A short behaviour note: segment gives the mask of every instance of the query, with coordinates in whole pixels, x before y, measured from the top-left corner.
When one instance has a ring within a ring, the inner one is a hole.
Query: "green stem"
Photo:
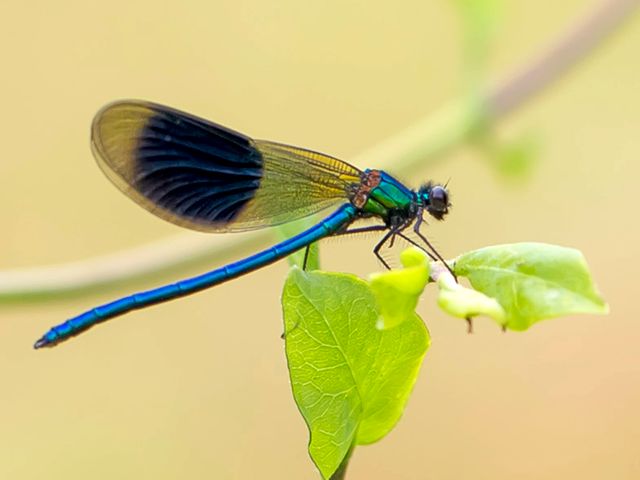
[[[352,446],[347,453],[338,468],[330,478],[329,480],[344,480],[346,473],[347,467],[354,449],[354,446]]]

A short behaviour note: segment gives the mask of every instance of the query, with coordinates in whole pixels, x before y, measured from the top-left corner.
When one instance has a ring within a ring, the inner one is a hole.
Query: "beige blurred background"
[[[95,165],[88,146],[88,128],[94,112],[109,100],[130,97],[158,101],[204,116],[255,136],[305,146],[348,159],[457,97],[462,90],[461,21],[451,1],[347,2],[193,0],[168,5],[149,0],[100,2],[3,0],[0,4],[0,132],[2,147],[0,201],[0,269],[74,261],[135,246],[181,232],[137,207],[110,184]],[[485,245],[521,241],[553,242],[582,249],[611,311],[609,316],[578,316],[540,323],[529,332],[504,334],[487,320],[476,321],[476,334],[467,335],[464,323],[441,314],[428,294],[419,308],[434,338],[406,412],[396,429],[379,444],[356,449],[347,479],[640,479],[640,347],[638,182],[640,173],[640,18],[635,17],[560,83],[499,124],[498,134],[505,142],[530,133],[540,140],[538,163],[527,181],[514,185],[495,173],[477,150],[466,148],[404,180],[415,187],[424,179],[451,180],[454,208],[448,220],[430,230],[445,257]],[[59,348],[34,352],[31,343],[50,326],[95,305],[131,291],[123,288],[79,299],[0,308],[0,479],[318,479],[306,451],[307,431],[291,397],[283,351],[279,294],[288,265],[284,262],[198,295],[128,315]],[[502,78],[550,43],[590,9],[582,0],[505,2],[489,65],[491,78]],[[369,251],[376,237],[330,240],[323,244],[324,267],[366,275],[380,268]],[[135,288],[161,285],[177,276],[156,278]],[[180,277],[215,267],[203,264]]]

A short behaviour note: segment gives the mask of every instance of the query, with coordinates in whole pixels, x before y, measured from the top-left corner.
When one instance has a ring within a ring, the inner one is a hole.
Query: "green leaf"
[[[375,299],[367,283],[351,275],[321,272],[306,272],[293,267],[286,281],[283,294],[286,352],[294,399],[310,430],[309,454],[325,479],[331,476],[354,445],[375,442],[388,433],[400,418],[417,376],[422,359],[429,345],[429,335],[421,319],[415,314],[396,328],[382,331],[375,328],[379,315]]]
[[[520,243],[516,244],[488,247],[464,254],[456,259],[454,269],[456,275],[467,277],[474,289],[496,299],[506,311],[506,327],[513,330],[525,330],[538,321],[559,316],[580,313],[606,313],[609,309],[596,290],[583,255],[577,250],[569,248],[539,243]]]
[[[370,276],[370,287],[376,299],[378,309],[380,316],[377,324],[378,328],[392,328],[413,317],[417,304],[426,284],[429,280],[429,257],[422,251],[414,247],[403,251],[399,257],[404,269],[375,273]]]
[[[491,298],[478,291],[467,288],[459,284],[448,271],[445,271],[438,276],[437,284],[439,288],[439,292],[437,302],[441,309],[450,314],[456,317],[466,319],[480,315],[486,315],[493,319],[501,325],[505,324],[505,312],[501,305],[493,298]]]

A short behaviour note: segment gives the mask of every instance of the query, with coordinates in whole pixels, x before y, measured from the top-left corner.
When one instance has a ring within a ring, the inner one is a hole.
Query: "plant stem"
[[[349,461],[354,450],[354,446],[352,446],[347,453],[338,468],[330,478],[329,480],[344,480]]]

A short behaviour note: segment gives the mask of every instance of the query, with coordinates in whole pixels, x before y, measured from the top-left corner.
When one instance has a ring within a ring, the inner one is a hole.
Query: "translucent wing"
[[[359,184],[361,172],[347,163],[319,153],[266,141],[254,140],[244,135],[200,118],[163,106],[143,101],[121,101],[106,106],[95,117],[92,128],[92,149],[100,167],[116,186],[147,210],[175,224],[200,231],[241,231],[279,224],[309,215],[348,199],[355,186]]]

